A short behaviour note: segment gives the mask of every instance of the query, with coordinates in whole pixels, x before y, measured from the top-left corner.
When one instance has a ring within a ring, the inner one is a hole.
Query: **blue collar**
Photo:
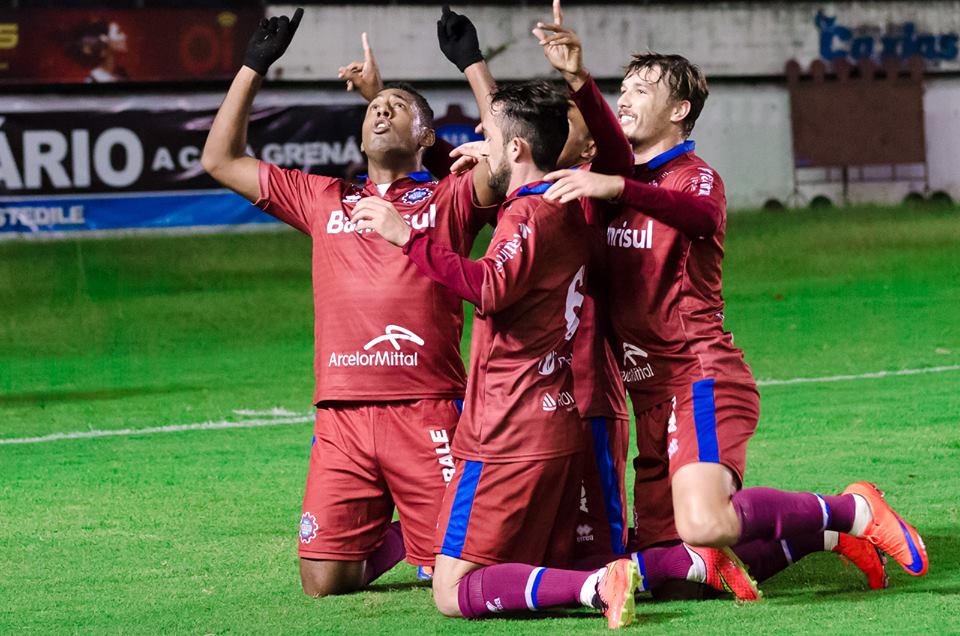
[[[515,195],[517,197],[526,196],[536,194],[542,194],[548,190],[553,184],[549,182],[545,182],[534,185],[525,185],[518,190]]]
[[[433,177],[430,172],[426,171],[416,171],[418,172],[413,172],[406,175],[411,179],[421,183],[433,181]]]
[[[696,145],[693,140],[687,140],[656,156],[647,162],[644,167],[651,169],[656,169],[667,163],[677,157],[695,150]]]
[[[417,171],[415,172],[409,173],[405,176],[415,181],[421,183],[433,181],[433,177],[429,171]],[[368,174],[358,174],[356,178],[364,181],[369,179]]]

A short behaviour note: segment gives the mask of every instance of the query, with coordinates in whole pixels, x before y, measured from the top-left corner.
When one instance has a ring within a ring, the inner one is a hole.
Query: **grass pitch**
[[[441,619],[411,567],[399,566],[364,593],[317,601],[302,596],[297,576],[296,537],[311,431],[309,422],[257,428],[142,434],[0,446],[0,633],[499,633],[602,632],[605,624],[590,611],[551,615],[541,620],[504,619],[470,622]],[[294,232],[273,234],[0,243],[0,439],[249,419],[269,420],[272,416],[235,413],[279,408],[306,417],[312,390],[312,318],[308,240]],[[891,588],[869,593],[860,575],[831,555],[813,555],[765,584],[766,601],[746,606],[723,601],[641,604],[639,629],[649,633],[957,633],[960,625],[960,370],[924,374],[762,387],[762,419],[748,458],[747,484],[833,493],[855,479],[878,481],[897,510],[919,527],[932,561],[928,576],[916,580],[891,563]],[[725,269],[726,320],[759,380],[809,378],[960,365],[960,212],[894,208],[734,215],[729,223]]]

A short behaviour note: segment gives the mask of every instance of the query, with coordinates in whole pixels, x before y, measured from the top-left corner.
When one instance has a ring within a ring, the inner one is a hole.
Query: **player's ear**
[[[671,115],[671,122],[676,123],[682,122],[690,112],[691,108],[691,103],[687,100],[682,100],[675,103]]]
[[[420,134],[418,140],[418,144],[423,148],[428,148],[432,146],[436,143],[436,134],[434,130],[430,128],[425,128]]]
[[[508,158],[514,163],[518,163],[526,154],[530,154],[530,148],[525,139],[514,137],[510,141],[507,147]]]
[[[595,142],[591,137],[580,154],[581,162],[586,163],[593,161],[597,154],[597,148]]]

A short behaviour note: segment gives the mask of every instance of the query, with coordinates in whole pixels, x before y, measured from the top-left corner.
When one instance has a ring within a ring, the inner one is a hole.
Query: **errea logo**
[[[576,530],[577,536],[576,543],[590,542],[594,541],[593,528],[586,524],[582,524],[577,526]]]

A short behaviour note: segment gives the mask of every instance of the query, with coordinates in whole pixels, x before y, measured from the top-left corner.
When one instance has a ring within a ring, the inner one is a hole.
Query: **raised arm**
[[[633,168],[633,153],[629,142],[623,133],[615,114],[604,99],[596,83],[583,64],[581,42],[575,31],[563,25],[563,15],[559,0],[553,0],[553,23],[538,23],[533,33],[543,47],[544,55],[553,67],[561,72],[571,92],[571,99],[579,110],[596,145],[597,153],[590,170],[600,173],[631,176]]]
[[[254,98],[270,65],[280,57],[289,45],[298,27],[304,11],[298,8],[292,19],[285,16],[263,19],[250,39],[244,61],[214,119],[204,147],[201,159],[202,166],[215,180],[253,202],[260,198],[259,183],[259,161],[246,155],[247,129]]]
[[[481,53],[477,31],[471,20],[467,17],[450,10],[449,6],[443,5],[441,18],[437,22],[438,42],[441,50],[447,59],[457,67],[466,77],[476,100],[480,114],[481,123],[488,125],[490,114],[491,97],[496,88],[496,84]],[[482,206],[494,205],[502,198],[489,188],[488,177],[485,170],[473,170],[474,198]],[[448,171],[454,165],[449,163],[450,149],[439,145],[432,152],[428,152],[429,157],[425,156],[425,162],[444,162]]]

